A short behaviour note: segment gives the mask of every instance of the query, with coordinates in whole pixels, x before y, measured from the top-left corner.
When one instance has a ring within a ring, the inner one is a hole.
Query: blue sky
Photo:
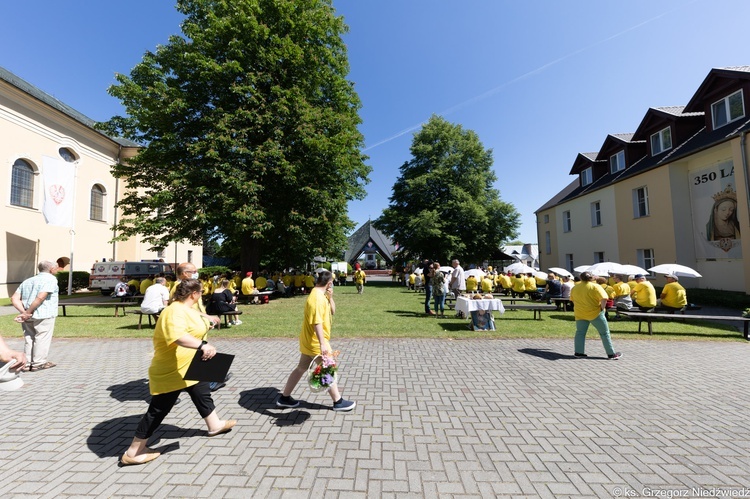
[[[587,0],[519,2],[507,0],[332,0],[351,29],[345,38],[349,49],[350,77],[362,101],[362,127],[372,172],[366,200],[350,203],[349,216],[358,224],[378,217],[387,204],[400,165],[410,159],[409,149],[414,132],[434,113],[477,132],[485,147],[493,149],[497,187],[503,200],[512,203],[521,214],[520,240],[537,242],[534,212],[574,178],[568,174],[578,152],[598,151],[608,133],[634,132],[649,107],[685,105],[712,67],[750,65],[745,35],[750,3],[745,0],[630,0],[626,2]],[[180,17],[170,0],[138,0],[111,2],[41,0],[6,4],[0,39],[0,65],[97,121],[122,113],[120,103],[105,92],[116,72],[127,73],[144,55],[179,30]]]

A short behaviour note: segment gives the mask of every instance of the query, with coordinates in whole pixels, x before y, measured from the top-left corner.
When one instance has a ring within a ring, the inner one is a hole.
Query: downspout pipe
[[[748,170],[746,148],[746,141],[747,131],[743,131],[740,137],[741,153],[741,157],[743,172],[744,179],[745,183],[746,195],[748,198],[748,202],[746,203],[748,212],[748,218],[750,221],[750,180],[748,177]]]

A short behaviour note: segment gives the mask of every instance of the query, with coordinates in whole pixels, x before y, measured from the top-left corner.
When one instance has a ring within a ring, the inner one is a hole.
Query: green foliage
[[[90,273],[85,271],[73,271],[72,287],[72,291],[75,292],[79,290],[88,288],[89,284]],[[67,294],[69,277],[69,271],[58,271],[55,275],[57,279],[60,294]]]
[[[227,272],[232,272],[231,268],[224,266],[209,266],[207,267],[203,267],[198,270],[199,274],[204,275],[208,275],[212,276],[218,274],[224,274]]]
[[[200,241],[205,237],[222,236],[224,243],[238,247],[243,269],[257,270],[262,262],[271,267],[300,266],[316,255],[338,255],[346,246],[346,233],[354,227],[347,215],[347,201],[364,197],[369,169],[361,152],[364,140],[358,129],[360,101],[347,75],[349,70],[346,47],[341,37],[348,29],[328,0],[179,0],[176,8],[185,15],[181,35],[173,35],[168,43],[144,55],[143,60],[132,69],[130,76],[119,74],[109,93],[122,101],[128,116],[115,116],[101,128],[145,145],[134,158],[114,166],[114,176],[127,179],[129,188],[119,203],[123,216],[117,225],[118,240],[138,236],[158,247],[174,240]]]
[[[735,309],[739,312],[750,306],[750,295],[743,292],[721,291],[710,289],[686,288],[688,302],[698,304],[704,306],[716,306]]]
[[[516,237],[519,224],[519,215],[513,206],[500,200],[498,191],[492,187],[497,178],[492,170],[492,151],[485,150],[476,133],[453,124],[440,117],[433,116],[414,137],[411,148],[412,159],[401,166],[399,178],[395,182],[389,205],[373,224],[403,247],[398,260],[406,260],[430,257],[447,263],[454,256],[466,261],[481,260],[498,249],[503,240]]]

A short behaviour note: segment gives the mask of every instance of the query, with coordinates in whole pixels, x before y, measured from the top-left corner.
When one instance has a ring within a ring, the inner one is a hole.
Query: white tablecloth
[[[500,299],[485,299],[477,300],[471,299],[461,296],[456,299],[456,303],[455,310],[458,312],[462,312],[468,317],[470,312],[478,310],[483,310],[498,311],[502,314],[505,310]]]

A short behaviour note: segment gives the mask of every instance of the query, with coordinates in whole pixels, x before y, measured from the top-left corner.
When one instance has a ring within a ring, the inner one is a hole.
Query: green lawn
[[[354,285],[334,287],[337,311],[334,317],[333,338],[399,338],[403,337],[456,339],[469,338],[572,338],[575,328],[572,312],[544,312],[542,321],[532,319],[532,311],[507,311],[502,316],[495,313],[497,332],[474,332],[467,329],[468,320],[454,318],[452,310],[444,320],[423,315],[424,294],[410,291],[389,282],[372,282],[367,284],[363,295],[357,295]],[[265,305],[241,305],[243,325],[211,333],[223,337],[279,337],[296,338],[299,333],[305,299],[304,295],[286,299],[278,298]],[[72,307],[68,309],[68,317],[58,317],[55,330],[55,337],[150,337],[153,331],[147,327],[138,332],[136,315],[114,318],[112,308]],[[711,322],[654,322],[654,336],[638,333],[638,322],[624,320],[610,322],[613,339],[745,341],[734,327]],[[0,326],[4,336],[21,336],[21,329],[12,316],[0,316]],[[597,338],[597,332],[591,327],[588,337]]]

